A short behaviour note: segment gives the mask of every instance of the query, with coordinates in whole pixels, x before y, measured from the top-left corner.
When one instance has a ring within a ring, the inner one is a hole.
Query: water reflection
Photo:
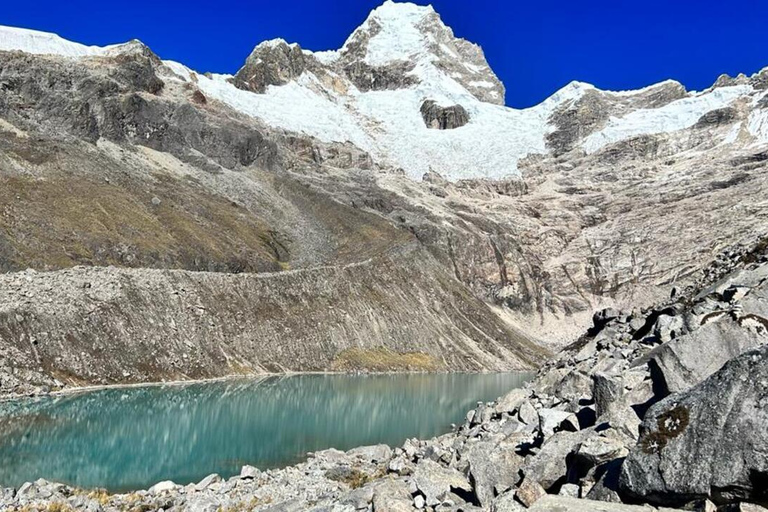
[[[333,447],[343,449],[378,443],[397,445],[410,437],[431,437],[444,432],[479,400],[491,400],[524,383],[530,374],[459,375],[328,376],[308,375],[169,386],[101,390],[82,394],[0,403],[0,486],[16,486],[39,477],[85,487],[105,487],[116,492],[146,487],[166,478],[181,484],[196,481],[214,471],[226,476],[237,473],[244,463],[263,468],[284,466],[301,460],[307,452]]]

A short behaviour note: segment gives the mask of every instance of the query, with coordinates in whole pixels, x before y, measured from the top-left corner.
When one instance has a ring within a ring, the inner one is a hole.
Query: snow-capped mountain
[[[582,130],[568,145],[592,153],[612,143],[642,135],[677,132],[694,126],[704,115],[723,108],[738,107],[744,115],[735,117],[719,137],[721,143],[768,143],[768,116],[765,105],[768,67],[752,78],[722,79],[716,87],[703,92],[686,92],[680,84],[670,81],[638,91],[618,92],[601,91],[588,84],[572,82],[536,107],[521,110],[503,107],[504,87],[488,65],[479,46],[455,37],[432,7],[388,1],[372,12],[338,51],[311,52],[278,39],[259,44],[237,75],[199,74],[178,63],[165,61],[175,79],[195,83],[202,93],[238,111],[285,130],[306,134],[327,142],[350,142],[371,155],[378,163],[402,168],[415,179],[432,170],[450,179],[515,176],[518,172],[518,162],[528,155],[551,153],[563,121],[557,114],[573,107],[583,112],[596,97],[601,107],[588,132]],[[0,49],[53,54],[79,58],[120,51],[122,44],[99,49],[66,41],[55,35],[4,27],[0,31]],[[450,130],[431,129],[421,110],[426,102],[434,102],[433,116],[440,116],[444,108],[459,107],[464,122]]]

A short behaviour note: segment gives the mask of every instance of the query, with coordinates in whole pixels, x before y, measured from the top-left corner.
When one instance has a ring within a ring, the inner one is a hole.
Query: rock
[[[739,503],[737,508],[738,512],[768,512],[768,509],[753,503],[749,503],[743,502]]]
[[[198,483],[194,487],[196,491],[202,491],[209,488],[213,484],[219,483],[223,480],[219,475],[214,473],[204,478]]]
[[[656,338],[663,343],[671,340],[677,337],[681,334],[684,327],[683,317],[675,315],[660,314],[656,320],[653,331]]]
[[[490,510],[492,512],[524,512],[526,509],[520,502],[515,500],[515,491],[508,491],[495,498],[491,505]]]
[[[382,462],[390,460],[393,454],[392,450],[389,446],[382,444],[369,446],[355,448],[347,452],[348,455],[363,460],[370,462]]]
[[[475,493],[481,506],[488,508],[494,497],[509,489],[517,483],[519,479],[518,472],[525,459],[515,453],[515,443],[499,443],[481,442],[473,445],[469,448],[465,456],[469,463],[469,472],[474,485]]]
[[[586,499],[577,499],[569,497],[551,495],[547,495],[538,500],[529,510],[532,512],[653,512],[648,507],[600,502]]]
[[[702,381],[718,370],[730,359],[739,355],[748,350],[756,348],[768,341],[768,335],[761,336],[749,329],[741,327],[737,322],[729,318],[724,319],[706,324],[694,331],[659,347],[649,353],[649,365],[656,395],[662,398],[670,394],[683,392]]]
[[[563,483],[568,473],[568,464],[570,456],[590,432],[558,432],[551,436],[542,446],[539,452],[534,456],[526,458],[525,462],[522,467],[522,471],[527,481],[539,483],[544,489],[549,490],[559,483]]]
[[[590,377],[579,371],[569,371],[562,379],[558,385],[554,388],[554,395],[562,400],[571,402],[578,402],[581,400],[591,401],[593,397],[593,383]]]
[[[585,496],[588,499],[604,502],[621,503],[621,498],[619,492],[619,481],[622,463],[626,459],[615,459],[595,467],[590,475],[594,482],[590,489]]]
[[[352,490],[339,498],[339,503],[343,505],[348,505],[352,507],[356,510],[367,510],[372,502],[374,494],[374,488],[371,486],[365,486],[360,488]]]
[[[185,505],[185,510],[189,512],[219,512],[222,508],[218,500],[212,496],[202,495],[196,495],[189,498],[189,500]]]
[[[686,392],[670,396],[652,407],[644,419],[641,437],[623,465],[620,482],[622,490],[632,497],[660,504],[681,504],[694,499],[709,499],[718,504],[740,501],[758,501],[766,499],[765,491],[768,487],[768,451],[755,448],[768,446],[768,345],[748,352],[728,362],[719,371]]]
[[[579,426],[578,420],[575,414],[554,409],[547,409],[546,408],[538,410],[539,422],[539,431],[546,439],[553,434],[556,430],[561,430],[574,431],[578,430]]]
[[[568,483],[563,485],[562,485],[558,494],[559,496],[563,496],[575,498],[578,498],[580,493],[580,488],[577,484]]]
[[[606,423],[632,437],[637,438],[640,418],[628,402],[622,377],[599,373],[593,375],[595,404],[596,408],[597,424]]]
[[[413,500],[407,486],[402,480],[385,479],[374,485],[372,501],[374,512],[411,512],[413,509]]]
[[[180,487],[172,481],[162,481],[149,488],[148,492],[149,494],[153,494],[155,495],[173,491]]]
[[[424,508],[426,503],[425,498],[421,495],[417,495],[414,499],[414,507],[420,510]]]
[[[518,410],[521,405],[527,400],[530,395],[530,391],[523,388],[517,388],[512,391],[498,400],[494,408],[496,413],[501,414],[505,412],[510,414]]]
[[[544,496],[546,496],[546,492],[538,482],[526,477],[521,484],[518,490],[516,491],[515,496],[522,504],[529,508],[540,499]]]
[[[610,415],[614,410],[624,408],[626,404],[622,400],[624,392],[624,384],[621,377],[605,375],[606,374],[598,373],[592,376],[593,382],[593,395],[595,402],[596,413],[599,418],[605,416]]]
[[[246,465],[241,468],[240,476],[241,479],[254,479],[259,477],[262,472],[258,469],[250,465]]]
[[[417,465],[413,476],[413,480],[416,484],[418,490],[424,494],[428,506],[434,506],[442,502],[440,498],[444,493],[450,492],[452,488],[466,491],[471,491],[472,487],[466,477],[458,471],[452,468],[446,468],[437,463],[430,460],[422,460]]]
[[[574,462],[583,469],[588,469],[602,464],[611,460],[626,457],[629,451],[628,447],[634,444],[632,439],[628,439],[621,436],[615,429],[611,429],[603,433],[596,434],[589,437],[579,444],[574,454]]]
[[[458,128],[467,124],[470,119],[468,112],[461,105],[441,106],[432,100],[425,100],[422,105],[420,111],[425,124],[429,128],[442,130]]]
[[[389,462],[388,466],[388,470],[392,472],[396,473],[400,475],[408,475],[412,474],[413,470],[413,465],[407,457],[403,454],[394,458]]]
[[[539,425],[539,417],[538,413],[530,401],[531,400],[526,400],[521,403],[518,413],[519,420],[525,424],[530,425]]]
[[[596,332],[600,331],[603,327],[612,321],[622,316],[622,313],[618,310],[614,308],[606,308],[597,312],[593,316],[593,330]]]

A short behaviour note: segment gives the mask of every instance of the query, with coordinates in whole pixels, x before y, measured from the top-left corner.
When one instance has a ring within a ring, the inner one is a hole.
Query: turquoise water
[[[182,385],[104,389],[80,394],[0,403],[0,487],[16,486],[40,478],[88,488],[101,487],[115,492],[146,488],[163,479],[183,484],[194,482],[213,472],[226,476],[237,474],[244,463],[264,469],[289,465],[305,458],[307,452],[329,448],[348,449],[356,446],[383,443],[396,447],[409,437],[427,438],[447,432],[451,423],[459,423],[478,400],[489,401],[528,381],[531,374],[465,374],[364,376],[308,375],[201,383]]]

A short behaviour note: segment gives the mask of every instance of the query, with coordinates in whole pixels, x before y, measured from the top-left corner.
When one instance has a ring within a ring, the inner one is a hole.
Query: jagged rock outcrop
[[[233,84],[239,88],[258,93],[263,93],[269,85],[283,85],[297,78],[309,68],[308,60],[312,58],[305,55],[298,44],[288,44],[284,40],[276,39],[259,44],[248,57],[244,65],[233,78]]]
[[[443,130],[450,129],[454,129],[466,125],[470,120],[468,112],[460,105],[446,106],[442,106],[431,100],[427,100],[422,105],[420,111],[425,123],[428,128]]]

